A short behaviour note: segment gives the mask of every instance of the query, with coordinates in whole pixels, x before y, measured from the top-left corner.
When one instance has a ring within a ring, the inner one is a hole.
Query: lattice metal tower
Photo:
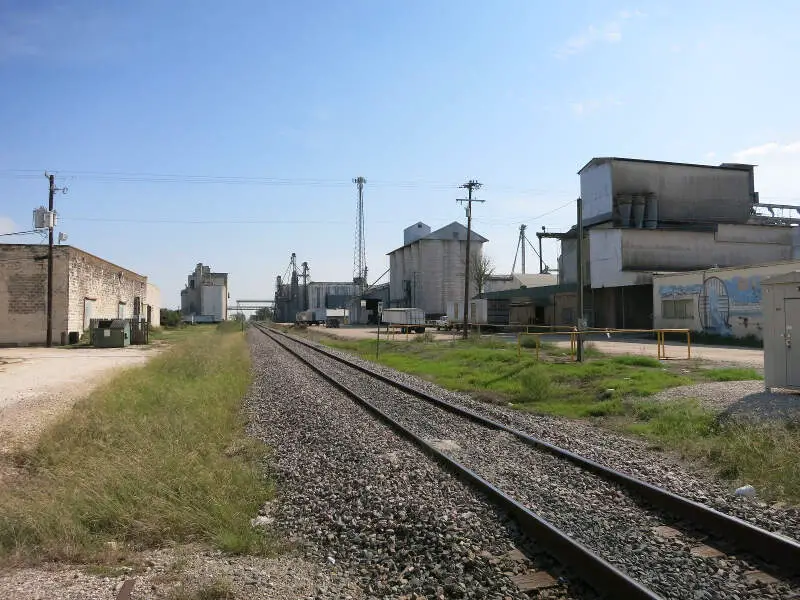
[[[351,180],[356,184],[358,192],[356,225],[354,249],[353,280],[359,294],[363,293],[367,284],[367,270],[365,250],[364,221],[363,190],[366,179],[363,177],[358,177]]]

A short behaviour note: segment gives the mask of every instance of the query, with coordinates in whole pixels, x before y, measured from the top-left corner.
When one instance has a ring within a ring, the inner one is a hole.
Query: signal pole
[[[467,203],[466,213],[467,217],[467,233],[466,248],[465,271],[465,287],[464,298],[463,321],[463,336],[466,340],[468,336],[469,294],[470,280],[470,259],[471,225],[471,211],[473,202],[486,202],[483,200],[473,199],[473,191],[481,188],[482,184],[475,180],[471,180],[459,187],[469,190],[467,199],[457,199],[457,202],[463,203]]]
[[[582,335],[584,314],[583,257],[583,245],[582,198],[578,197],[577,202],[577,278],[578,283],[577,290],[578,309],[577,334],[577,342],[576,355],[577,361],[582,362],[584,358],[583,338]]]
[[[49,234],[47,280],[47,306],[46,329],[46,347],[52,347],[52,315],[53,311],[52,307],[53,301],[53,257],[54,235],[54,219],[51,215],[49,223]],[[54,210],[55,178],[54,174],[46,175],[49,180],[49,196],[48,209],[51,214]]]

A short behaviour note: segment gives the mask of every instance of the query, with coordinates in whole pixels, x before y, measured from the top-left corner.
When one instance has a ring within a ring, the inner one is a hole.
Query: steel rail
[[[612,598],[622,598],[634,600],[664,600],[663,598],[616,568],[590,549],[561,531],[546,520],[516,501],[476,473],[440,451],[343,383],[338,381],[287,345],[275,337],[274,332],[257,325],[255,326],[281,347],[294,356],[335,387],[370,411],[404,437],[416,444],[425,452],[444,465],[460,478],[473,486],[498,506],[514,517],[524,533],[534,540],[541,543],[548,553],[567,566],[599,592]],[[291,336],[284,336],[295,341]]]
[[[696,501],[684,497],[545,441],[503,424],[464,407],[458,406],[343,358],[316,345],[278,331],[269,330],[319,353],[382,381],[418,398],[479,423],[508,433],[527,443],[568,461],[624,487],[655,506],[675,516],[689,520],[701,529],[708,531],[729,542],[733,542],[739,549],[755,554],[767,563],[777,565],[791,573],[800,573],[800,543],[790,538],[775,534],[734,516],[728,515]]]

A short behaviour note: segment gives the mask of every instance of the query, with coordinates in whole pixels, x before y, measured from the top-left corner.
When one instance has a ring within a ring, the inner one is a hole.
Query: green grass
[[[271,550],[270,539],[250,527],[249,520],[273,491],[256,463],[265,456],[265,449],[244,435],[240,404],[250,382],[249,353],[243,336],[210,327],[181,331],[174,344],[141,368],[125,371],[95,391],[43,434],[34,449],[15,456],[24,473],[0,490],[0,556],[5,562],[52,560],[101,563],[122,552],[185,542],[205,542],[230,553],[261,553]]]
[[[723,368],[709,369],[701,371],[703,377],[711,381],[721,382],[730,381],[763,380],[763,376],[754,369],[750,368],[744,368],[732,367],[730,368]]]
[[[490,392],[525,410],[574,418],[622,414],[625,408],[619,400],[626,395],[645,396],[673,386],[692,382],[688,378],[664,369],[659,361],[643,357],[625,357],[601,358],[582,363],[570,362],[560,349],[548,348],[559,362],[539,362],[532,351],[527,351],[518,356],[516,346],[497,340],[483,338],[452,343],[414,344],[402,342],[386,342],[381,344],[380,362],[396,369],[417,374],[450,389],[468,392]],[[342,349],[348,350],[370,360],[375,360],[375,341],[327,340],[323,343]]]
[[[763,378],[755,369],[743,368],[706,369],[699,365],[657,360],[653,357],[629,355],[608,357],[593,351],[585,363],[573,363],[563,349],[546,344],[541,350],[542,361],[536,361],[532,343],[526,343],[520,359],[515,345],[471,338],[467,341],[425,343],[381,342],[380,363],[415,374],[451,389],[473,393],[478,398],[500,404],[510,404],[521,410],[566,417],[595,419],[598,424],[644,438],[655,448],[677,452],[688,459],[702,461],[723,477],[731,480],[731,486],[747,483],[754,485],[762,498],[781,499],[800,504],[800,432],[790,426],[719,423],[716,414],[704,408],[694,399],[660,402],[649,399],[653,394],[671,387],[698,382],[750,380]],[[358,354],[370,360],[375,360],[375,342],[323,339],[326,344]]]

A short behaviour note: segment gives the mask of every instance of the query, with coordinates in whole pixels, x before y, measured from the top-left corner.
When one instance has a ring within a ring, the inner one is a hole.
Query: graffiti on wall
[[[659,293],[662,300],[691,298],[695,300],[695,304],[702,329],[707,332],[722,335],[733,335],[734,326],[740,330],[754,329],[760,331],[762,291],[760,274],[745,277],[737,276],[725,279],[716,276],[706,277],[702,284],[677,285],[659,286]]]

